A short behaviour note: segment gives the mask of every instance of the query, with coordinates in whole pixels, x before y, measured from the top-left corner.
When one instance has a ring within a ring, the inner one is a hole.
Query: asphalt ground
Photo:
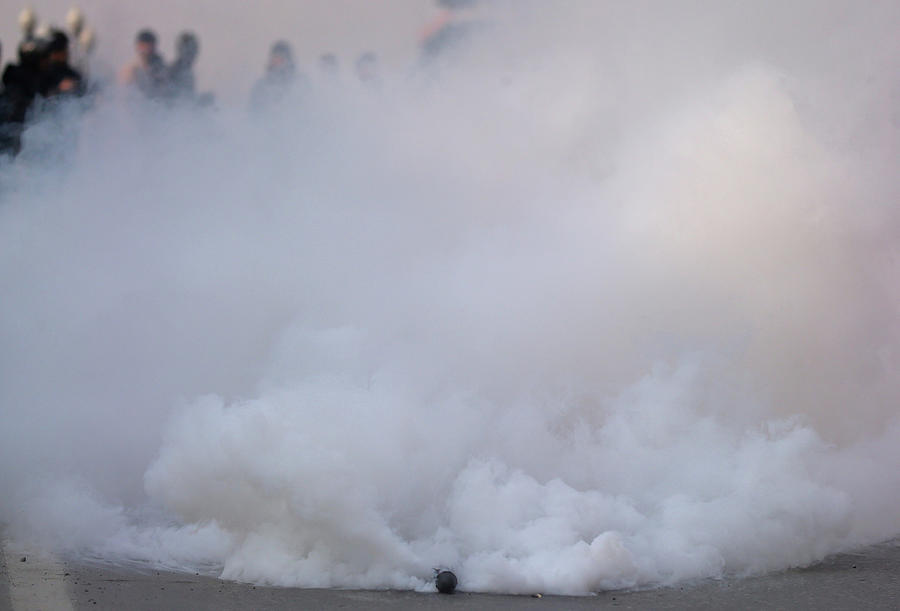
[[[461,592],[452,595],[391,591],[333,590],[266,587],[223,581],[207,576],[149,570],[40,556],[25,557],[21,548],[5,550],[0,582],[0,609],[80,609],[176,610],[317,609],[375,610],[384,609],[496,610],[505,609],[541,610],[622,609],[814,609],[819,610],[900,609],[900,540],[834,556],[817,565],[754,578],[711,580],[655,590],[606,592],[584,597],[486,595]]]

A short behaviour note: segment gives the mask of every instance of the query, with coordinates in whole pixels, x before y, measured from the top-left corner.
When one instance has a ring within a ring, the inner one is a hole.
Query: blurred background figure
[[[317,62],[317,73],[316,86],[317,94],[333,98],[339,95],[342,89],[339,60],[336,54],[331,52],[327,52],[320,55]]]
[[[168,81],[168,72],[162,57],[157,50],[157,38],[155,33],[147,28],[138,32],[135,41],[136,60],[125,66],[120,73],[120,83],[134,87],[148,98],[155,100],[166,96]]]
[[[295,89],[298,81],[302,81],[303,77],[297,73],[291,46],[286,41],[280,40],[272,45],[269,55],[264,76],[253,86],[250,101],[251,109],[259,111],[269,109],[284,101],[287,96]]]
[[[442,9],[438,16],[425,26],[419,37],[422,61],[428,63],[450,54],[474,34],[487,26],[487,22],[479,9],[479,0],[437,0],[437,3]]]
[[[339,61],[337,57],[334,53],[329,52],[323,54],[319,57],[318,64],[319,71],[322,76],[327,78],[334,79],[338,77],[339,73]]]
[[[168,77],[172,98],[193,99],[196,94],[194,67],[195,62],[199,54],[199,40],[193,32],[183,32],[177,37],[176,44],[175,59],[169,68]]]
[[[381,79],[379,71],[378,60],[377,55],[372,52],[365,52],[357,60],[355,66],[356,75],[359,81],[366,87],[372,89],[380,89],[381,85]]]
[[[211,106],[214,102],[214,95],[208,92],[196,93],[196,80],[194,70],[194,66],[199,55],[200,47],[199,39],[195,33],[188,31],[180,33],[176,41],[175,59],[168,69],[169,98],[176,103],[186,103],[201,106]]]

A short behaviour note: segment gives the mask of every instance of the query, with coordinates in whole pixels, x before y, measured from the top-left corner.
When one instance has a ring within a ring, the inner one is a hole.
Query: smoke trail
[[[433,566],[453,566],[464,590],[577,593],[729,574],[752,574],[815,562],[829,553],[900,534],[897,401],[900,336],[895,90],[896,42],[887,42],[897,8],[876,2],[850,13],[836,2],[810,22],[809,5],[724,8],[691,2],[678,10],[651,5],[597,9],[577,3],[507,14],[426,87],[391,74],[380,96],[356,90],[259,119],[229,107],[214,116],[121,109],[113,100],[85,118],[73,157],[60,170],[34,161],[4,167],[0,223],[1,335],[0,514],[18,535],[86,553],[180,567],[215,567],[226,578],[287,585],[426,588]],[[32,151],[43,142],[40,129],[30,132]],[[575,33],[562,40],[554,34],[568,24]]]

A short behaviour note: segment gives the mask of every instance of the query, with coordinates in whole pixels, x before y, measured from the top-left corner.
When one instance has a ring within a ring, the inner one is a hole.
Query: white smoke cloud
[[[810,4],[725,8],[695,1],[679,7],[570,4],[508,11],[440,80],[423,85],[391,70],[379,96],[351,88],[266,117],[248,117],[241,101],[208,115],[129,108],[109,97],[84,118],[72,153],[47,161],[54,134],[32,128],[23,160],[0,169],[0,269],[4,298],[0,313],[0,514],[16,535],[87,554],[186,568],[213,567],[225,578],[286,585],[427,588],[433,566],[453,567],[464,590],[577,593],[782,569],[900,533],[898,326],[897,126],[889,67],[896,64],[896,42],[885,42],[898,13],[888,2],[849,10],[846,3]]]

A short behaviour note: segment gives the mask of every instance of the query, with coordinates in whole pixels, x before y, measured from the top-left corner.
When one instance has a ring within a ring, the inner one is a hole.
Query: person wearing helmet
[[[85,22],[84,15],[78,7],[72,7],[68,12],[66,16],[66,25],[74,38],[77,39],[80,35],[84,27]]]
[[[93,49],[94,39],[94,32],[85,25],[85,16],[79,8],[73,6],[66,15],[66,25],[68,29],[70,43],[69,48],[69,63],[75,69],[87,80],[89,64],[89,56]]]
[[[35,36],[35,30],[37,26],[37,15],[31,7],[26,7],[19,13],[18,22],[22,36],[22,41],[25,42],[32,40]]]
[[[157,38],[155,33],[148,29],[140,30],[135,39],[136,60],[124,67],[120,74],[120,82],[125,85],[133,87],[150,99],[158,99],[166,96],[168,83],[168,72],[161,56],[157,50]]]
[[[18,63],[7,65],[2,77],[4,95],[9,99],[14,101],[15,112],[13,114],[13,121],[23,122],[27,110],[34,98],[39,93],[41,77],[48,65],[49,51],[49,40],[33,38],[20,44],[18,50]]]
[[[9,155],[17,155],[21,148],[21,137],[24,130],[26,118],[41,88],[42,76],[48,67],[49,59],[49,40],[32,38],[21,43],[18,50],[18,63],[7,65],[2,75],[3,91],[0,101],[0,152]]]
[[[47,64],[41,75],[39,91],[44,97],[51,97],[62,94],[82,95],[84,91],[83,80],[81,74],[69,65],[69,38],[64,32],[57,30],[52,32],[47,47]]]

